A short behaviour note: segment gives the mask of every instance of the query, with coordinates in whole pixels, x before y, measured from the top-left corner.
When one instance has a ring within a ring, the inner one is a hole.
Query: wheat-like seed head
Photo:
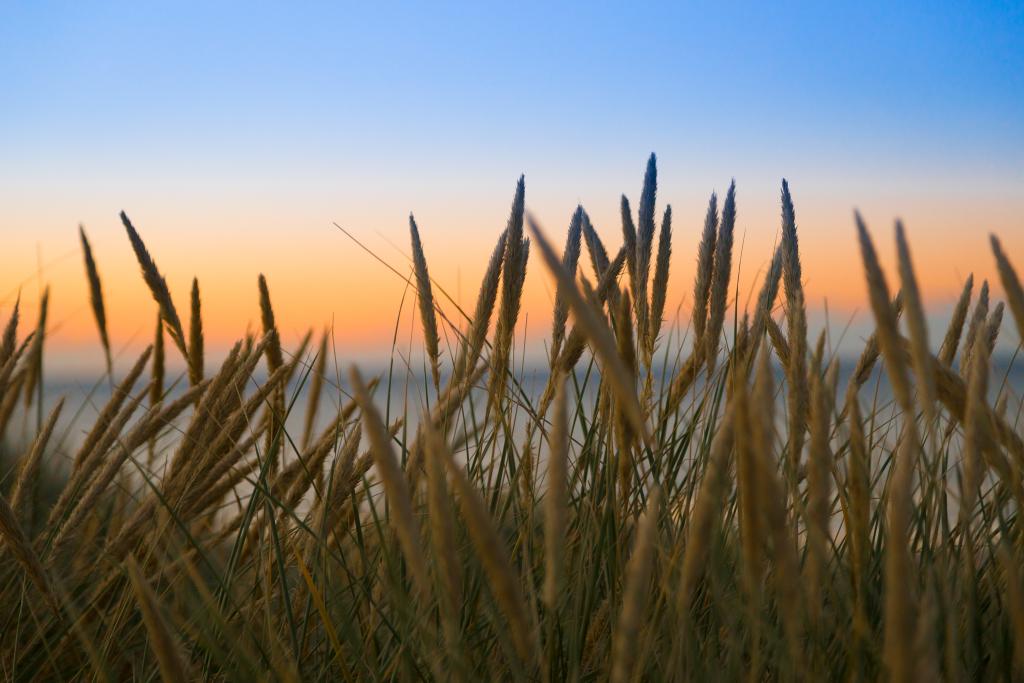
[[[112,373],[112,366],[111,353],[102,288],[98,270],[93,255],[91,247],[85,232],[84,225],[79,224],[79,233],[90,291],[90,303],[100,336],[100,340],[104,350],[108,375]]]
[[[140,265],[144,279],[158,305],[172,340],[181,352],[183,357],[187,360],[188,356],[183,328],[172,300],[165,278],[161,275],[141,238],[126,214],[122,211],[120,216]]]
[[[973,274],[969,274],[966,281],[961,294],[955,306],[944,338],[939,350],[938,359],[947,366],[951,365],[956,352],[966,319],[970,303],[973,284]]]
[[[657,256],[652,284],[649,325],[646,335],[646,365],[650,367],[654,352],[654,348],[662,326],[668,286],[670,265],[672,249],[672,210],[670,204],[665,210],[659,232],[659,240]]]
[[[200,292],[197,278],[193,278],[191,296],[188,356],[188,372],[190,385],[195,386],[204,379],[204,343],[201,308]]]
[[[728,302],[728,291],[731,275],[731,261],[736,214],[735,197],[735,180],[730,185],[723,207],[721,223],[715,243],[714,266],[709,288],[709,316],[705,341],[705,359],[710,377],[717,362],[718,351]]]
[[[430,360],[432,377],[436,392],[440,390],[439,367],[439,341],[432,288],[426,260],[423,250],[418,228],[413,216],[411,213],[409,217],[411,242],[421,321],[428,356]]]

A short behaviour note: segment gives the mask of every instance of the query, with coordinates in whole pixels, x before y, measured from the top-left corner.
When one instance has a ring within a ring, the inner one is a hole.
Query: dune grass
[[[380,407],[403,373],[365,378],[357,368],[339,368],[329,330],[290,349],[282,343],[264,276],[253,293],[264,329],[237,342],[218,368],[205,357],[199,283],[193,280],[187,336],[167,285],[131,220],[120,215],[158,309],[155,342],[116,380],[97,260],[81,229],[89,293],[113,393],[73,450],[55,436],[63,404],[42,415],[45,315],[26,333],[15,305],[0,344],[0,440],[25,413],[29,437],[0,488],[0,667],[4,680],[853,680],[1020,680],[1024,675],[1024,535],[1017,516],[1024,496],[1024,442],[1007,407],[1012,388],[994,378],[990,358],[1002,325],[1002,303],[991,307],[987,282],[972,307],[973,277],[967,279],[947,330],[927,330],[906,229],[896,224],[897,272],[882,271],[868,226],[855,221],[875,330],[841,387],[840,360],[808,336],[794,200],[783,181],[781,238],[753,310],[731,311],[736,185],[729,186],[721,211],[713,194],[703,224],[687,232],[668,206],[656,226],[657,162],[651,155],[635,215],[623,196],[623,249],[610,254],[582,206],[574,211],[562,254],[527,212],[522,178],[470,316],[454,305],[428,271],[431,237],[410,218],[409,292],[417,296],[424,355],[401,414]],[[517,367],[516,331],[530,253],[558,284],[546,370],[535,390]],[[671,253],[682,235],[692,236],[698,263],[692,319],[682,326],[663,324]],[[1018,337],[1024,330],[1024,293],[1012,262],[994,236],[993,254]],[[178,351],[188,372],[169,375],[165,352]],[[59,494],[40,495],[40,479],[63,476]]]

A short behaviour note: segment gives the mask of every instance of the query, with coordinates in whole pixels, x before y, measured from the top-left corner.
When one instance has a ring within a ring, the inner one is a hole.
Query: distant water
[[[65,397],[65,405],[56,432],[55,442],[63,453],[72,453],[81,443],[96,417],[111,395],[107,380],[98,381],[94,378],[66,376],[45,381],[42,416],[44,420],[60,397]],[[434,404],[435,398],[431,379],[420,374],[395,373],[388,387],[387,369],[363,372],[366,378],[380,376],[381,381],[374,394],[378,409],[391,419],[408,413],[412,430],[428,403]],[[990,402],[994,403],[999,392],[1005,388],[1009,392],[1007,419],[1013,425],[1019,424],[1022,410],[1021,396],[1024,392],[1024,364],[1008,355],[997,355],[993,360],[990,381]],[[351,394],[347,379],[331,379],[324,384],[316,430],[324,428]],[[308,399],[308,384],[296,380],[288,387],[288,402],[293,408],[286,423],[286,430],[296,442],[301,438]],[[5,444],[16,451],[34,436],[39,415],[34,405],[27,414],[20,408],[12,418],[5,436]],[[519,386],[508,389],[519,399],[535,402],[544,388],[548,375],[546,367],[525,367],[518,372]],[[863,404],[887,405],[892,399],[891,387],[877,367],[871,379],[861,390]],[[576,371],[576,381],[591,399],[595,396],[598,379],[595,367],[588,376],[586,363],[582,360]],[[856,357],[840,360],[839,391],[842,396],[856,362]],[[471,397],[478,408],[477,416],[482,416],[485,393],[477,389]],[[170,400],[180,395],[187,383],[180,379],[167,395]],[[654,383],[671,381],[668,373],[661,372]],[[165,447],[173,447],[173,429],[164,441]],[[783,382],[782,368],[775,367],[777,384]],[[178,422],[180,428],[187,422],[188,411]],[[700,393],[703,376],[692,391]],[[257,374],[253,387],[265,378]],[[134,391],[142,391],[141,380]],[[145,404],[137,411],[142,414]]]

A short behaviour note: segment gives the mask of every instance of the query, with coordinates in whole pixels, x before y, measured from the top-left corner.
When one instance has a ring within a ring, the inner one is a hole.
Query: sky
[[[648,154],[658,155],[658,211],[673,205],[675,242],[668,311],[687,313],[699,233],[709,195],[737,182],[738,295],[743,303],[769,259],[779,230],[779,183],[786,177],[793,189],[811,320],[870,323],[852,216],[855,208],[863,213],[893,279],[893,223],[904,220],[926,301],[935,318],[934,337],[968,273],[995,278],[987,234],[999,234],[1011,257],[1024,268],[1024,7],[1018,3],[528,3],[7,3],[0,27],[0,312],[5,319],[19,291],[31,319],[43,284],[51,286],[50,352],[78,367],[101,362],[77,237],[80,222],[89,234],[103,280],[113,344],[125,354],[151,338],[156,312],[117,216],[122,209],[132,218],[184,312],[192,277],[200,281],[208,346],[220,349],[259,324],[257,276],[265,273],[284,337],[294,341],[309,327],[333,326],[338,352],[356,357],[387,353],[396,332],[408,339],[413,301],[398,278],[332,225],[336,222],[401,272],[409,272],[408,214],[416,215],[432,275],[463,307],[472,307],[486,260],[505,222],[517,177],[525,173],[527,206],[554,242],[561,243],[573,209],[581,202],[607,243],[620,244],[619,195],[637,202]],[[554,287],[535,252],[526,289],[521,333],[540,340],[548,328]]]

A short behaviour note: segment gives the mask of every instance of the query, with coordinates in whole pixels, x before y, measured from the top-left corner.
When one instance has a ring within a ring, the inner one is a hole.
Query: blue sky
[[[614,243],[619,193],[637,196],[647,154],[659,153],[660,198],[676,208],[681,301],[694,239],[708,194],[737,178],[750,274],[767,258],[778,226],[778,180],[790,178],[801,222],[812,306],[827,296],[863,299],[853,248],[851,210],[858,206],[883,238],[886,257],[893,217],[905,217],[925,284],[940,304],[949,303],[967,272],[992,273],[984,233],[997,230],[1011,249],[1024,251],[1024,5],[1017,3],[603,3],[329,4],[215,3],[22,3],[6,5],[0,29],[0,227],[9,248],[0,257],[0,298],[43,262],[76,249],[75,225],[86,222],[110,278],[138,278],[115,216],[122,207],[136,219],[169,276],[184,289],[194,273],[223,291],[222,316],[228,321],[232,296],[249,296],[254,273],[265,270],[296,314],[296,327],[347,311],[300,302],[312,277],[331,291],[342,291],[374,268],[329,226],[338,219],[386,250],[405,243],[407,212],[416,210],[434,271],[449,282],[471,282],[503,223],[515,177],[527,173],[527,203],[552,230],[562,230],[580,200]],[[47,272],[76,302],[66,315],[89,329],[79,298],[80,264]]]

